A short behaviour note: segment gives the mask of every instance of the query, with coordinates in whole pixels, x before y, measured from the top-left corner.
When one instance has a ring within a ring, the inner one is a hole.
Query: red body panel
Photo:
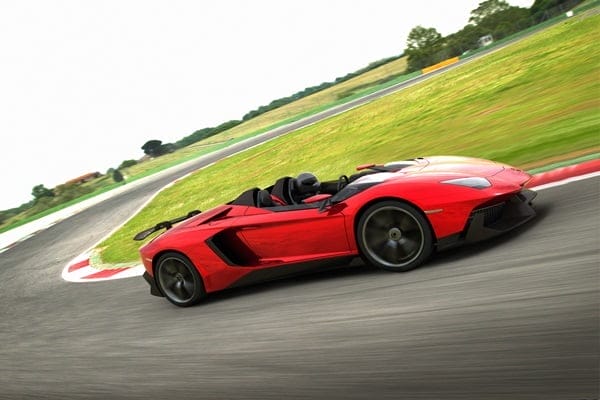
[[[314,258],[328,257],[348,254],[349,248],[345,233],[345,219],[343,214],[339,212],[319,212],[319,209],[315,208],[284,213],[279,213],[266,210],[249,208],[245,218],[238,220],[236,226],[240,231],[245,242],[259,259],[259,264],[291,262],[306,258],[307,254]]]
[[[505,165],[485,160],[459,157],[434,157],[409,161],[411,165],[396,172],[382,172],[360,178],[355,182],[380,182],[340,202],[320,209],[317,203],[313,207],[283,210],[234,205],[221,206],[192,218],[169,230],[140,249],[142,259],[148,273],[153,276],[153,264],[163,251],[178,251],[190,259],[201,275],[207,292],[214,292],[231,286],[248,274],[259,270],[338,257],[359,255],[355,235],[355,231],[360,212],[373,203],[385,199],[398,199],[409,203],[421,210],[429,222],[437,240],[463,232],[473,209],[500,202],[520,192],[530,176],[524,172]],[[477,189],[443,182],[448,180],[467,177],[482,177],[489,181],[490,187]]]

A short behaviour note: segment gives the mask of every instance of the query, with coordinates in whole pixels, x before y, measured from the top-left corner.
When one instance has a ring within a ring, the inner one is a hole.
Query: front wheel
[[[390,271],[404,272],[418,267],[428,259],[433,250],[433,237],[431,229],[425,217],[414,207],[399,201],[382,201],[371,206],[362,214],[357,226],[356,238],[362,256],[371,265]]]
[[[174,252],[169,252],[161,256],[156,265],[155,274],[158,287],[164,296],[172,303],[181,307],[187,307],[195,304],[203,298],[206,294],[202,280],[198,272],[189,259],[181,254]]]

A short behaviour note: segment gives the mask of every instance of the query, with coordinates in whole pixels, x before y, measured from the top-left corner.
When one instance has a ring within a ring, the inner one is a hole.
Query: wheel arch
[[[186,258],[190,263],[198,272],[198,275],[199,273],[201,279],[204,280],[200,271],[192,261],[189,256],[188,256],[183,252],[179,250],[175,249],[163,249],[154,255],[152,259],[152,267],[153,277],[155,277],[156,273],[156,269],[158,261],[162,256],[168,253],[176,253]]]
[[[404,203],[414,208],[422,215],[429,226],[432,236],[433,243],[437,243],[438,239],[436,235],[430,220],[422,209],[422,208],[417,205],[413,202],[404,198],[389,196],[376,198],[369,201],[363,205],[361,207],[357,212],[354,217],[353,224],[353,232],[355,240],[357,234],[358,224],[362,216],[368,208],[377,203],[387,201],[396,201]]]

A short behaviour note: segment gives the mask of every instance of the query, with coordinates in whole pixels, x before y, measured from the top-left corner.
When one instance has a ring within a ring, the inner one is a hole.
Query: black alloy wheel
[[[206,294],[202,280],[198,272],[189,259],[181,254],[174,252],[169,252],[161,256],[156,265],[155,275],[159,289],[170,302],[181,307],[187,307],[195,304],[204,297]]]
[[[404,272],[418,267],[428,259],[433,250],[433,237],[431,229],[423,214],[411,205],[398,201],[382,201],[369,207],[362,215],[357,226],[356,238],[363,258],[371,265],[390,271]]]

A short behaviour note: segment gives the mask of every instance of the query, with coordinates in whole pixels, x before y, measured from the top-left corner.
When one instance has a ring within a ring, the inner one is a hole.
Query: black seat
[[[241,194],[233,201],[229,204],[238,205],[253,206],[253,207],[257,206],[257,201],[258,193],[260,189],[256,187],[247,190]]]
[[[290,205],[294,204],[291,194],[291,188],[293,184],[293,178],[289,177],[284,177],[277,180],[270,193],[287,204]]]
[[[257,207],[271,207],[275,206],[275,205],[271,197],[271,194],[266,190],[261,190],[258,192],[257,199]]]
[[[293,180],[293,186],[291,190],[291,196],[294,204],[301,204],[303,200],[314,195],[318,194],[320,190],[320,183],[317,177],[313,174],[309,172],[302,172],[297,178]]]

